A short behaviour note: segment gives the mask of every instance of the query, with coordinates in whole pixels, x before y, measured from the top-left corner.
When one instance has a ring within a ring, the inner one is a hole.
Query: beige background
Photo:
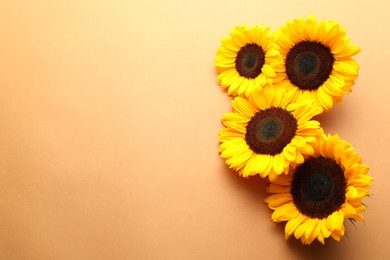
[[[390,259],[389,234],[390,183],[388,166],[390,91],[389,83],[390,37],[388,31],[390,8],[388,1],[213,1],[205,0],[175,1],[163,0],[129,1],[77,0],[5,1],[0,1],[0,259],[296,259]],[[345,97],[343,105],[320,117],[326,132],[339,134],[354,145],[371,169],[369,174],[375,178],[371,199],[367,199],[366,223],[347,224],[347,235],[340,244],[329,240],[326,247],[316,243],[307,248],[294,240],[284,241],[283,226],[270,222],[270,212],[263,202],[265,195],[263,181],[259,178],[242,179],[235,175],[219,157],[217,133],[222,128],[220,117],[231,110],[230,99],[217,84],[213,62],[220,38],[228,34],[231,27],[245,23],[252,25],[262,22],[275,29],[290,19],[311,13],[323,18],[337,20],[347,29],[353,43],[361,47],[363,52],[356,57],[362,70],[352,93]]]

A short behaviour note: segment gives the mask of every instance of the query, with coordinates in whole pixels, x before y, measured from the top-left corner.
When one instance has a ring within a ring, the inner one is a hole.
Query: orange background
[[[389,235],[390,194],[389,171],[385,165],[389,161],[390,89],[387,77],[390,73],[390,38],[387,27],[390,23],[390,6],[387,1],[211,1],[207,0],[169,1],[165,0],[127,1],[80,0],[34,1],[13,0],[0,2],[0,259],[296,259],[390,259]],[[319,117],[326,132],[336,133],[354,145],[371,169],[369,173],[374,179],[371,198],[364,199],[369,208],[364,214],[367,223],[346,224],[347,234],[340,244],[329,240],[325,246],[316,243],[308,247],[293,239],[285,241],[283,226],[271,223],[269,210],[263,202],[265,197],[264,184],[260,178],[241,179],[228,168],[218,154],[218,131],[222,128],[220,117],[231,110],[230,99],[217,83],[213,62],[221,37],[226,36],[234,25],[263,23],[275,29],[297,16],[312,14],[320,18],[334,19],[347,29],[353,43],[361,47],[362,51],[356,58],[361,66],[360,74],[352,93],[344,98],[344,104]]]

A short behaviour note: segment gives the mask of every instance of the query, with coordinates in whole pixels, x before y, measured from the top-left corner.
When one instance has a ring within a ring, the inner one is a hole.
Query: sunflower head
[[[231,30],[230,37],[222,38],[220,47],[217,51],[215,62],[216,69],[219,74],[217,78],[220,85],[227,89],[229,95],[236,96],[244,96],[248,97],[254,91],[260,90],[267,84],[272,83],[272,79],[276,76],[275,68],[280,65],[282,61],[277,46],[274,42],[273,36],[269,27],[265,28],[261,25],[250,27],[245,25],[238,26]]]
[[[344,219],[364,220],[360,213],[366,209],[361,200],[368,195],[368,190],[371,186],[372,177],[367,176],[368,167],[362,164],[362,160],[356,153],[351,145],[337,136],[328,136],[322,135],[313,143],[314,153],[302,163],[294,167],[293,174],[282,176],[268,186],[268,192],[272,194],[265,201],[273,211],[272,218],[273,222],[282,222],[286,221],[285,232],[286,239],[293,235],[304,244],[310,244],[316,239],[324,244],[324,238],[333,237],[338,242],[345,232]]]
[[[341,103],[343,95],[351,91],[351,87],[358,76],[359,67],[357,63],[352,57],[361,51],[359,47],[350,44],[350,39],[345,36],[346,32],[337,22],[331,21],[317,21],[314,16],[310,16],[306,19],[302,18],[287,22],[287,26],[282,26],[279,30],[275,32],[276,42],[279,47],[283,60],[282,66],[277,68],[277,74],[274,80],[276,86],[285,89],[288,94],[297,102],[308,99],[314,100],[317,106],[322,107],[324,111],[328,111],[332,108],[334,103]]]
[[[272,182],[279,174],[288,173],[290,165],[302,163],[305,155],[310,155],[314,152],[311,144],[322,131],[319,122],[310,119],[323,111],[317,107],[312,108],[312,102],[304,102],[297,104],[291,104],[287,96],[280,92],[275,92],[273,86],[267,86],[259,92],[254,92],[248,100],[237,96],[232,103],[234,111],[223,116],[222,121],[226,128],[222,129],[219,135],[221,156],[231,168],[237,171],[245,177],[258,174],[262,177],[268,177]]]

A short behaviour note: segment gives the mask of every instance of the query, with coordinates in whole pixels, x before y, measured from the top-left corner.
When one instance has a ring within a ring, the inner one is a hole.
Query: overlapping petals
[[[316,239],[322,243],[329,237],[339,241],[345,233],[344,219],[352,219],[361,221],[365,220],[361,214],[365,209],[362,199],[368,195],[368,190],[371,186],[372,178],[367,175],[368,167],[362,164],[362,160],[353,149],[351,145],[345,141],[340,139],[338,135],[330,136],[323,135],[313,144],[314,152],[312,157],[316,158],[320,157],[329,158],[335,161],[342,168],[347,185],[345,192],[345,201],[338,210],[324,218],[313,218],[302,213],[294,202],[291,192],[291,187],[294,176],[294,174],[280,176],[277,180],[269,185],[267,190],[271,195],[264,200],[268,205],[270,209],[274,210],[272,217],[273,222],[287,222],[285,228],[285,235],[286,239],[294,235],[296,239],[301,239],[303,244],[310,244]]]
[[[346,93],[351,92],[351,87],[358,76],[359,65],[352,57],[360,52],[360,48],[354,45],[350,44],[350,38],[346,37],[346,30],[334,21],[317,21],[314,16],[310,16],[306,19],[302,18],[287,22],[287,26],[282,26],[279,31],[274,32],[277,38],[276,42],[280,48],[280,52],[283,58],[283,65],[277,70],[277,74],[274,81],[276,86],[283,89],[291,95],[296,102],[300,102],[304,100],[310,99],[314,100],[316,104],[324,109],[324,111],[328,111],[333,107],[334,103],[342,103],[342,98]],[[306,90],[292,83],[286,72],[287,68],[286,60],[292,48],[302,42],[306,42],[319,43],[329,49],[333,59],[333,65],[331,71],[326,80],[319,86],[314,89]]]
[[[230,37],[224,37],[221,41],[221,46],[217,51],[215,62],[216,69],[219,74],[217,78],[220,85],[227,90],[228,95],[249,97],[254,91],[259,91],[266,85],[272,83],[272,79],[276,76],[275,68],[279,66],[282,62],[278,47],[274,41],[272,33],[269,27],[266,28],[261,25],[251,26],[244,25],[233,28],[230,33]],[[263,64],[257,64],[260,66],[258,72],[250,77],[243,75],[237,68],[237,63],[238,53],[246,46],[251,44],[260,47],[263,52]]]
[[[272,181],[279,175],[283,173],[288,173],[290,165],[299,164],[304,161],[304,157],[313,153],[311,142],[315,141],[317,136],[322,133],[319,122],[311,119],[314,116],[322,112],[322,108],[312,107],[312,102],[305,102],[297,104],[290,104],[288,100],[281,95],[275,95],[274,91],[272,87],[268,87],[257,93],[254,93],[249,100],[237,96],[232,102],[234,112],[225,114],[222,119],[222,121],[226,128],[221,130],[219,136],[221,157],[225,159],[227,164],[245,177],[258,174],[264,178],[268,176]],[[297,129],[295,135],[290,142],[284,147],[282,152],[274,155],[266,154],[259,154],[251,150],[245,139],[248,124],[255,114],[272,107],[278,107],[283,109],[292,115],[297,122]]]

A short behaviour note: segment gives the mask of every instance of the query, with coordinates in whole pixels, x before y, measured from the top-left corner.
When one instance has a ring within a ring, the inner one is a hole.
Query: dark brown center
[[[292,139],[295,135],[297,128],[297,121],[289,112],[281,108],[271,107],[271,108],[257,112],[252,118],[247,126],[245,140],[253,152],[260,154],[266,154],[273,155],[281,153],[286,145],[291,142]]]
[[[305,161],[302,165],[298,166],[294,174],[291,187],[291,192],[294,203],[301,213],[312,218],[325,218],[341,208],[341,207],[345,201],[346,183],[343,170],[334,160],[329,158],[320,157],[318,158],[311,158]]]
[[[326,46],[319,42],[309,41],[301,41],[291,48],[287,55],[285,66],[287,75],[291,83],[303,90],[316,90],[328,79],[332,71],[334,62],[334,57],[329,47]]]
[[[237,55],[235,62],[236,69],[240,75],[240,76],[248,78],[256,78],[261,72],[261,70],[265,62],[265,55],[262,48],[256,44],[252,43],[246,45],[240,49]]]

